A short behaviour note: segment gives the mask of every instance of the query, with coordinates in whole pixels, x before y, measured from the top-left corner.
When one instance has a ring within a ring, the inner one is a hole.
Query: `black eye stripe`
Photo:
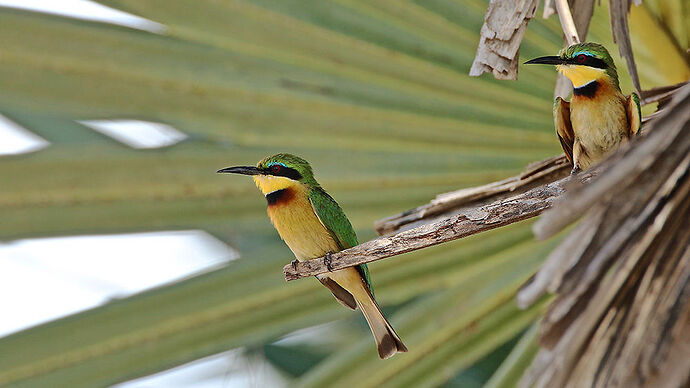
[[[574,57],[567,60],[568,64],[583,65],[592,67],[596,68],[605,69],[609,66],[602,60],[589,55],[585,55],[585,61],[581,63],[578,59],[579,55],[583,55],[579,54]]]
[[[590,57],[588,56],[585,62],[587,64],[592,67],[604,69],[608,67],[606,63],[602,60],[598,58]]]
[[[296,180],[300,180],[302,177],[300,173],[296,170],[292,168],[288,167],[282,166],[277,171],[273,171],[273,166],[264,169],[265,173],[269,175],[286,177],[290,179]]]

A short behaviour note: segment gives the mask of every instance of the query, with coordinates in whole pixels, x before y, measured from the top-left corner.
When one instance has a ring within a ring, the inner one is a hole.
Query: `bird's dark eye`
[[[586,55],[584,54],[581,54],[577,55],[576,59],[578,63],[584,63],[586,59]]]
[[[279,165],[273,165],[271,168],[271,170],[273,173],[277,173],[281,171],[281,166]]]

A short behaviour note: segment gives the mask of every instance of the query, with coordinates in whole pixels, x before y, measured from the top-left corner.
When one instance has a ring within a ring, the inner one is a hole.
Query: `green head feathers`
[[[258,169],[266,172],[267,175],[284,176],[289,178],[311,186],[317,186],[318,184],[314,177],[312,169],[307,161],[297,156],[286,153],[281,153],[264,158],[257,165]]]
[[[617,71],[614,61],[606,48],[602,45],[596,43],[586,42],[572,45],[559,51],[559,57],[565,60],[570,61],[576,65],[583,65],[601,68],[605,68],[606,72],[617,87],[619,85]]]
[[[603,70],[610,79],[611,83],[615,85],[619,89],[619,82],[616,67],[613,59],[605,47],[599,44],[587,42],[575,44],[561,50],[558,56],[549,56],[536,58],[525,63],[528,64],[546,64],[557,65],[566,67],[580,67],[580,66]]]
[[[584,43],[578,43],[563,49],[559,52],[559,56],[564,59],[576,59],[579,54],[582,54],[603,60],[606,64],[606,65],[615,69],[615,64],[607,49],[602,45],[595,43],[586,42]]]

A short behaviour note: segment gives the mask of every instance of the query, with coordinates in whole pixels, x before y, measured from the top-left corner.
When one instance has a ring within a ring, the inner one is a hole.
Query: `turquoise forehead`
[[[584,49],[582,50],[578,50],[573,52],[572,54],[573,56],[581,54],[583,54],[591,56],[595,56],[595,53],[592,52],[588,50]]]
[[[582,54],[594,57],[604,58],[605,59],[610,57],[605,47],[601,45],[596,43],[586,42],[572,45],[564,49],[559,53],[561,57],[572,58],[578,55]]]
[[[285,163],[278,160],[267,158],[258,163],[258,166],[267,167],[278,165],[285,167],[288,167]]]
[[[308,163],[303,159],[291,154],[282,153],[267,157],[258,163],[259,166],[265,166],[280,165],[286,167],[291,167],[295,168],[300,166],[304,166],[308,167]]]
[[[570,47],[565,49],[564,49],[560,52],[560,56],[565,57],[574,57],[578,55],[583,54],[594,57],[598,54],[587,48],[583,47],[579,48],[574,47]]]

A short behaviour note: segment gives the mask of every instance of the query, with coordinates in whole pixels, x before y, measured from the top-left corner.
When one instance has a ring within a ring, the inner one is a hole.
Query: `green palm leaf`
[[[0,82],[0,112],[52,142],[51,147],[29,156],[0,158],[0,238],[200,227],[237,247],[244,256],[223,269],[138,295],[0,339],[0,385],[33,386],[101,386],[134,378],[234,347],[263,345],[301,328],[356,315],[340,307],[317,283],[307,280],[285,285],[279,269],[292,259],[265,217],[264,204],[250,182],[215,176],[214,171],[226,165],[251,163],[277,151],[297,153],[312,162],[320,181],[349,215],[361,241],[374,237],[370,227],[375,220],[426,201],[439,192],[486,183],[518,171],[529,162],[561,152],[552,132],[551,103],[554,69],[525,68],[517,83],[467,77],[487,3],[483,1],[270,1],[205,2],[121,0],[101,2],[166,25],[165,35],[0,8]],[[370,269],[380,304],[399,306],[391,320],[412,351],[379,364],[365,327],[357,327],[358,341],[349,340],[295,382],[317,386],[327,381],[343,385],[355,380],[367,385],[441,384],[526,329],[541,310],[517,311],[512,300],[516,289],[535,269],[554,243],[533,242],[528,222],[453,243],[373,264]],[[135,118],[167,122],[191,136],[186,142],[163,150],[132,150],[78,124],[75,119]],[[520,53],[527,58],[557,52],[562,42],[557,21],[532,21]],[[591,27],[591,39],[611,44],[605,13],[597,11]],[[650,65],[639,61],[643,87],[658,86],[675,75],[658,75]],[[688,67],[680,51],[664,53],[669,61]],[[630,81],[624,77],[623,88],[630,90]]]

